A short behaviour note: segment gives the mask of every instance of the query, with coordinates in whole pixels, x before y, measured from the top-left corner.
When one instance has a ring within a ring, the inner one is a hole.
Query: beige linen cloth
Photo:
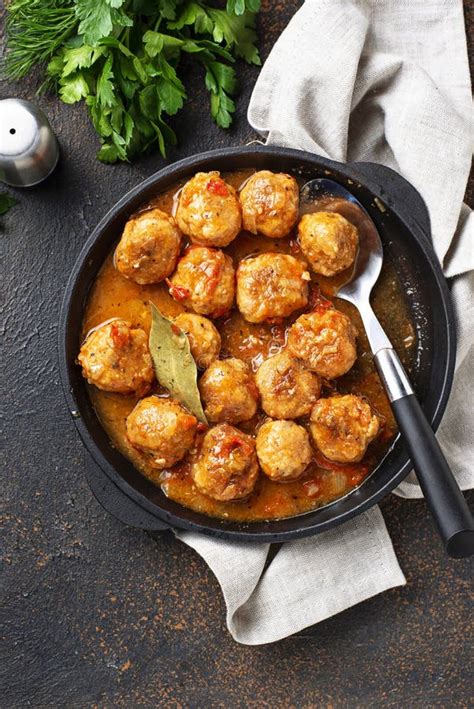
[[[473,435],[474,273],[474,216],[462,203],[470,166],[472,147],[472,102],[461,0],[307,0],[278,40],[262,70],[253,94],[248,113],[250,124],[271,143],[307,150],[341,161],[376,161],[390,166],[407,178],[422,194],[430,212],[435,249],[448,277],[453,277],[452,292],[458,320],[458,345],[456,377],[450,402],[439,431],[439,440],[463,489],[473,486],[474,439]],[[309,539],[284,544],[266,569],[267,544],[249,545],[220,541],[193,533],[179,532],[178,537],[196,550],[205,560],[219,580],[226,603],[228,629],[238,642],[254,645],[275,641],[322,620],[387,589],[406,583],[380,511],[376,506],[348,523]],[[422,497],[412,474],[396,491],[405,498]]]

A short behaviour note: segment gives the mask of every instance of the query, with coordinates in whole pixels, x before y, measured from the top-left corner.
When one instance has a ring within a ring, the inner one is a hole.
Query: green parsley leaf
[[[208,50],[212,55],[217,55],[229,62],[234,64],[235,60],[230,52],[214,42],[208,40],[199,40],[195,43],[202,49]]]
[[[227,0],[226,6],[213,0],[9,0],[7,10],[7,47],[5,67],[10,78],[20,78],[39,63],[46,75],[40,90],[48,86],[55,89],[64,103],[74,103],[84,99],[93,126],[100,139],[99,159],[105,162],[126,161],[154,146],[165,156],[167,145],[176,143],[176,135],[164,119],[177,113],[182,107],[187,97],[180,73],[180,60],[185,53],[189,62],[198,61],[204,68],[205,84],[210,94],[211,113],[218,126],[229,127],[235,107],[233,97],[237,90],[236,74],[232,66],[238,56],[250,63],[259,64],[253,16],[260,6],[259,0]]]
[[[134,127],[134,121],[129,113],[125,113],[123,118],[124,138],[126,146],[130,143],[133,133]]]
[[[146,54],[152,59],[165,50],[171,50],[171,53],[181,48],[184,42],[180,39],[172,36],[152,31],[148,31],[143,35],[143,40]]]
[[[61,80],[60,83],[59,95],[62,101],[67,104],[72,104],[77,102],[86,97],[89,93],[89,86],[82,72],[78,72],[73,75]]]
[[[64,52],[62,52],[53,57],[47,66],[47,75],[54,78],[59,78],[62,74],[64,66]]]
[[[207,10],[197,2],[187,2],[181,13],[176,21],[168,24],[169,29],[175,29],[180,30],[187,26],[193,26],[194,30],[197,34],[212,34],[213,30],[213,22]]]
[[[165,112],[169,115],[175,115],[183,106],[186,95],[183,85],[181,89],[173,83],[163,78],[159,79],[156,86],[159,100]]]
[[[145,70],[141,61],[138,57],[134,57],[133,62],[133,67],[135,70],[137,74],[139,80],[144,84],[148,81],[148,76],[146,70]]]
[[[255,42],[257,38],[254,26],[254,16],[247,12],[239,16],[228,15],[224,10],[213,9],[209,9],[209,14],[214,21],[213,38],[217,43],[224,41],[229,49],[234,51],[237,56],[242,58],[249,63],[259,65],[261,63]]]
[[[235,93],[237,86],[236,74],[233,68],[220,62],[213,61],[206,64],[206,71],[205,80],[206,86],[211,93],[211,115],[219,126],[225,128],[229,127],[232,121],[232,114],[235,110],[235,104],[229,95]]]
[[[97,154],[97,158],[102,162],[110,164],[115,163],[118,159],[118,151],[115,145],[111,144],[104,144],[101,148]]]
[[[124,0],[75,0],[76,10],[76,15],[79,21],[78,33],[84,36],[84,41],[93,46],[97,44],[101,38],[107,37],[112,33],[114,26],[121,27],[133,26],[133,20],[127,16],[122,7]]]
[[[112,37],[104,37],[98,42],[99,46],[103,46],[115,48],[119,50],[122,54],[129,58],[133,58],[134,56],[132,52],[123,44],[116,39]]]
[[[103,53],[102,48],[94,48],[84,44],[83,46],[66,50],[63,57],[64,63],[61,76],[66,77],[78,69],[87,68],[91,67]]]
[[[116,101],[115,96],[115,91],[113,81],[114,75],[112,71],[113,60],[113,56],[110,54],[107,59],[99,76],[96,87],[97,98],[101,106],[105,107],[107,106],[112,107]]]
[[[144,116],[149,119],[152,120],[157,118],[159,114],[159,109],[157,91],[155,85],[149,85],[140,91],[139,96],[139,102],[140,108]]]
[[[237,80],[235,71],[232,67],[220,62],[211,62],[208,66],[212,72],[219,88],[229,94],[234,94],[237,89]]]
[[[227,0],[226,9],[228,13],[232,13],[236,15],[242,15],[246,11],[257,13],[260,8],[260,0]]]
[[[235,110],[235,104],[233,100],[221,90],[216,94],[211,94],[211,114],[218,126],[224,128],[228,128],[232,122],[232,114]]]
[[[116,60],[114,66],[114,72],[116,81],[120,90],[126,99],[132,99],[138,87],[137,76],[130,59],[119,55],[118,63]]]
[[[3,215],[9,211],[18,201],[8,193],[0,193],[0,215]]]

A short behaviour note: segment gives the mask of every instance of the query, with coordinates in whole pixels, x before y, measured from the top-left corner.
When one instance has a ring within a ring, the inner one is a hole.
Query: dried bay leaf
[[[203,423],[208,424],[203,410],[197,383],[197,369],[195,361],[191,353],[187,336],[176,327],[169,319],[162,315],[154,304],[150,303],[152,318],[149,340],[149,347],[153,362],[156,375],[160,384],[169,390],[170,394],[174,397]]]

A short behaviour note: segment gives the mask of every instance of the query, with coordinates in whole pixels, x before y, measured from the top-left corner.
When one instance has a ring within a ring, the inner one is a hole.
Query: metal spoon
[[[325,198],[336,198],[342,200],[341,206],[347,210],[357,210],[357,219],[364,222],[364,236],[359,245],[359,252],[350,280],[341,286],[336,296],[349,301],[359,310],[379,374],[388,396],[397,424],[406,444],[424,496],[429,506],[448,554],[456,559],[474,554],[474,525],[473,518],[465,499],[454,477],[415,395],[407,375],[392,345],[370,305],[370,294],[379,276],[383,261],[383,247],[376,226],[363,206],[352,193],[333,180],[322,178],[305,183],[301,191],[302,211],[314,211],[314,202],[318,201],[317,210],[324,209]]]

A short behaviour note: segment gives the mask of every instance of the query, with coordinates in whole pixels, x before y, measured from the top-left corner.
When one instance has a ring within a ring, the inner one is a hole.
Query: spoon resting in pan
[[[456,559],[474,554],[474,523],[472,514],[416,397],[408,377],[396,352],[371,307],[370,296],[381,270],[383,261],[383,246],[376,227],[366,210],[353,194],[337,182],[322,177],[306,183],[301,190],[301,200],[304,212],[307,206],[309,211],[316,200],[324,202],[324,198],[336,198],[351,203],[350,208],[358,211],[365,224],[364,237],[359,244],[359,251],[350,280],[339,288],[336,296],[350,302],[359,310],[379,374],[386,391],[401,434],[407,447],[424,496],[429,506],[448,554]]]

